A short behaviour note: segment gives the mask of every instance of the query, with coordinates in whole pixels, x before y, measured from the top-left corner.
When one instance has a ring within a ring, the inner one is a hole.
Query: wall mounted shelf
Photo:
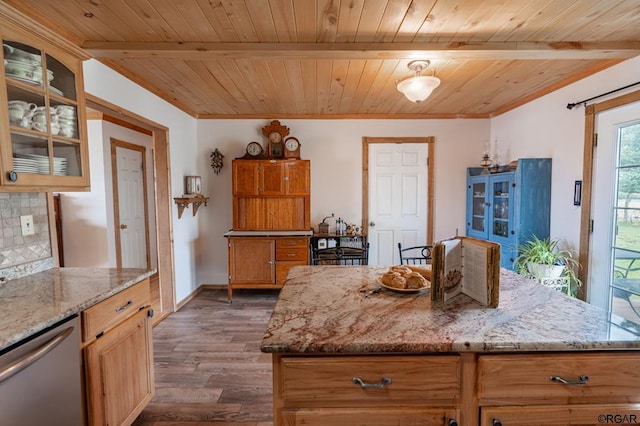
[[[206,205],[209,197],[197,196],[199,197],[177,197],[173,199],[178,206],[178,218],[181,218],[184,211],[191,203],[193,206],[193,216],[195,216],[199,207],[202,205]]]

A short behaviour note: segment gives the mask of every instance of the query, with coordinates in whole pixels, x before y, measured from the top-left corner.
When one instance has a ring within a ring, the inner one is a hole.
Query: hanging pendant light
[[[401,81],[397,82],[397,90],[404,94],[407,99],[415,103],[419,103],[427,99],[435,88],[439,86],[440,82],[440,79],[434,76],[422,76],[421,74],[422,70],[428,67],[431,62],[428,60],[413,60],[406,66],[416,74],[414,76]]]

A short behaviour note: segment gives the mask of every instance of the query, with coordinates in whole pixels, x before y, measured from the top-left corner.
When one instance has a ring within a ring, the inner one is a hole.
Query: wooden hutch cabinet
[[[277,160],[273,159],[249,160],[237,159],[232,161],[233,203],[233,230],[224,235],[228,238],[228,296],[231,301],[233,288],[281,288],[291,267],[309,264],[309,243],[312,232],[310,222],[310,160]]]
[[[78,52],[67,51],[58,44],[16,28],[0,14],[4,66],[0,75],[0,141],[0,190],[25,192],[58,190],[71,191],[86,190],[89,186],[89,172],[84,93],[83,92],[82,59]]]
[[[293,230],[310,229],[310,160],[233,160],[232,167],[233,179],[233,230]]]

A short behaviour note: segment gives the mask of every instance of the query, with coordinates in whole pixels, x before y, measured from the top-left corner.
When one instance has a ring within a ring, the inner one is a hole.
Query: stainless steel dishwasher
[[[58,426],[67,426],[82,425],[82,417],[81,372],[78,317],[76,316],[51,327],[0,352],[0,426],[40,426],[45,425]]]

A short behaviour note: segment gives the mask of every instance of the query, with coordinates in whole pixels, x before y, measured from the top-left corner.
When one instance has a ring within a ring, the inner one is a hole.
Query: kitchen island
[[[380,266],[348,267],[293,267],[278,300],[261,346],[262,351],[273,354],[274,393],[274,424],[324,424],[491,425],[506,424],[529,425],[550,424],[565,425],[579,420],[586,424],[599,424],[598,415],[636,415],[640,423],[640,352],[640,337],[616,326],[604,311],[541,285],[507,270],[501,270],[500,299],[498,308],[487,308],[463,295],[443,303],[431,302],[428,290],[407,294],[379,288],[375,279],[388,269]]]

